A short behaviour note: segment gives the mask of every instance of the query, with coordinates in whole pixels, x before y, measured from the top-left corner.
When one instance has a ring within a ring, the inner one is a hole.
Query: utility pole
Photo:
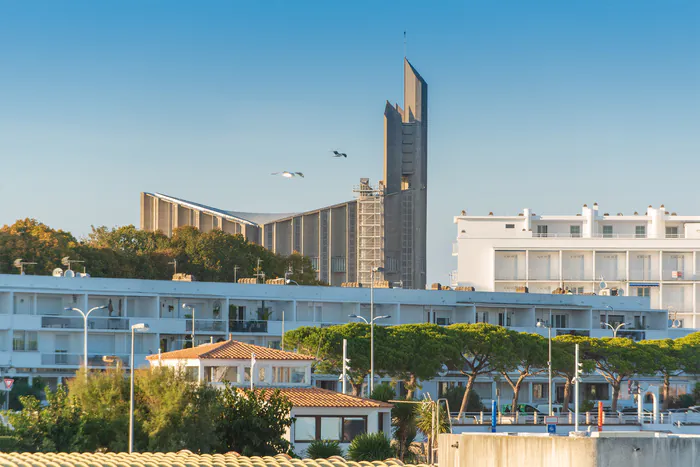
[[[578,432],[579,428],[579,384],[583,370],[582,369],[582,363],[579,362],[579,344],[575,344],[575,370],[574,387],[575,395],[574,393],[575,415],[575,432]]]
[[[177,259],[175,259],[167,264],[172,265],[174,266],[174,273],[176,276],[177,272]]]
[[[234,265],[234,283],[237,283],[237,273],[239,269],[240,269],[238,265]]]
[[[264,283],[265,274],[262,270],[261,266],[261,262],[262,262],[260,258],[258,258],[257,263],[256,271],[255,275],[259,283],[262,277],[262,283]]]
[[[347,371],[349,368],[349,360],[347,357],[347,339],[343,339],[343,355],[342,380],[342,393],[347,395]]]

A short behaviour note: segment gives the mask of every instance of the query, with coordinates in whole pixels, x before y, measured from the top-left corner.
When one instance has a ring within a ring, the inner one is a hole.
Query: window
[[[548,399],[549,396],[548,385],[547,383],[533,383],[532,387],[533,391],[533,399]]]
[[[350,442],[358,435],[366,433],[365,419],[361,417],[344,417],[343,422],[343,435],[342,442]]]
[[[635,316],[634,318],[633,329],[646,329],[646,317],[644,316]]]
[[[583,294],[584,292],[584,287],[580,286],[578,287],[570,287],[568,290],[573,294]]]
[[[312,441],[316,439],[316,417],[297,417],[294,423],[295,431],[295,441],[298,442]]]
[[[640,226],[635,226],[635,237],[638,238],[646,238],[646,225],[638,225]]]
[[[515,228],[515,224],[505,224],[505,228],[508,229],[513,229]]]
[[[270,348],[280,350],[281,348],[281,344],[280,340],[269,340],[267,344],[268,348]]]
[[[341,441],[342,423],[342,417],[321,417],[321,428],[320,439],[325,440]]]
[[[198,381],[199,377],[199,367],[189,366],[188,366],[184,368],[184,376],[186,381],[194,382]]]
[[[402,176],[401,181],[401,190],[404,191],[410,189],[410,185],[409,178],[405,176]]]
[[[583,383],[584,399],[587,400],[596,401],[601,400],[608,400],[610,397],[609,385],[606,383]]]
[[[666,238],[679,238],[678,231],[678,227],[666,227]]]
[[[218,366],[206,366],[205,369],[205,382],[223,382],[225,381],[234,383],[238,382],[238,367]]]
[[[38,351],[37,331],[13,331],[13,351]]]
[[[498,314],[498,325],[501,326],[510,326],[511,324],[511,316],[509,313],[505,312],[501,312],[499,313]]]
[[[571,225],[570,228],[570,236],[573,237],[581,237],[581,226],[577,225]]]
[[[612,238],[613,236],[613,226],[611,225],[604,225],[603,228],[603,237],[606,238]]]
[[[485,323],[489,323],[489,313],[487,312],[478,312],[477,310],[476,315],[476,323],[482,322]]]
[[[265,380],[265,368],[263,367],[258,367],[257,371],[258,375],[258,379],[257,382],[264,382]],[[250,380],[250,372],[251,368],[249,367],[245,367],[244,372],[244,381],[249,382]]]
[[[638,287],[637,290],[637,296],[642,297],[650,297],[650,288],[648,287]]]
[[[557,328],[567,328],[568,320],[568,316],[565,314],[556,314],[558,315],[553,315],[553,319],[554,327]]]
[[[538,225],[537,228],[537,236],[542,237],[547,237],[548,230],[548,226],[546,225]]]
[[[273,383],[281,383],[306,384],[306,369],[303,367],[272,367]]]

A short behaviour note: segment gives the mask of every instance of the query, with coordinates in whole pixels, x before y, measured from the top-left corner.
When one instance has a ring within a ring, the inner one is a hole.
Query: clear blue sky
[[[0,225],[28,216],[82,236],[94,225],[139,224],[139,191],[158,191],[222,208],[256,211],[300,211],[350,199],[352,186],[363,176],[382,178],[384,101],[402,102],[403,30],[408,30],[408,57],[430,85],[428,280],[444,282],[455,263],[449,253],[456,230],[451,217],[459,212],[513,214],[528,206],[538,213],[573,213],[596,200],[604,211],[629,213],[662,203],[678,213],[700,214],[700,1],[601,0],[420,2],[236,1],[0,1]],[[290,180],[269,176],[275,170],[303,171],[307,178]],[[350,154],[347,160],[331,159],[328,151],[337,148]]]

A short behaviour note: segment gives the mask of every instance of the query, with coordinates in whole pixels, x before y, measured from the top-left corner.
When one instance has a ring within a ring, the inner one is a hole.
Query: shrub
[[[669,408],[678,408],[682,409],[687,408],[694,405],[695,399],[692,395],[688,394],[684,394],[672,399],[669,402]]]
[[[371,399],[386,402],[395,399],[395,392],[393,388],[387,383],[382,383],[374,388],[370,396]]]
[[[451,412],[459,412],[466,387],[462,386],[449,387],[444,396],[448,401]],[[485,409],[478,394],[472,389],[468,396],[466,412],[479,412]]]
[[[0,436],[0,452],[12,452],[16,450],[17,444],[16,439],[11,436]]]
[[[347,456],[350,460],[358,462],[361,461],[371,461],[388,459],[394,456],[394,451],[388,438],[382,433],[367,433],[356,436],[352,441],[347,452]]]
[[[307,457],[314,459],[327,459],[333,456],[342,456],[342,450],[339,444],[339,441],[327,440],[316,440],[311,443],[307,449]]]
[[[595,407],[595,405],[593,401],[587,400],[583,400],[580,404],[579,408],[580,412],[587,412],[592,411]]]

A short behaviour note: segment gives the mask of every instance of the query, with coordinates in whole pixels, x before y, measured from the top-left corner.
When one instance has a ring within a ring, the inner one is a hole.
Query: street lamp
[[[385,268],[381,267],[373,267],[371,271],[370,304],[370,321],[371,347],[370,364],[371,362],[370,374],[371,378],[370,383],[370,395],[373,390],[374,386],[374,348],[373,344],[374,332],[374,297],[375,275],[376,272],[383,273]]]
[[[88,364],[88,318],[91,313],[96,310],[102,309],[106,309],[108,307],[104,304],[103,306],[93,307],[86,313],[79,309],[75,307],[66,307],[65,310],[68,311],[75,311],[79,312],[82,316],[84,320],[84,365],[87,376]]]
[[[300,285],[297,281],[290,279],[286,279],[286,281],[285,281],[287,285],[292,284],[292,283],[298,286]]]
[[[631,323],[620,323],[616,326],[614,326],[606,322],[602,322],[599,324],[606,326],[612,330],[613,332],[613,337],[616,338],[618,330],[624,326],[629,324]]]
[[[553,415],[552,406],[552,346],[551,327],[551,323],[546,324],[541,321],[537,322],[537,327],[545,327],[548,331],[548,363],[547,361],[548,369],[548,381],[549,411],[549,415],[552,416]]]
[[[195,340],[195,313],[196,309],[195,306],[187,304],[188,303],[183,303],[182,306],[183,309],[190,309],[192,317],[192,330],[191,334],[192,348],[196,347]]]
[[[359,319],[365,322],[365,324],[370,324],[370,323],[367,319],[362,316],[354,314],[352,314],[348,317]],[[374,318],[373,321],[378,321],[376,320],[391,318],[391,315],[381,315]]]
[[[129,453],[133,453],[133,435],[134,413],[134,368],[135,364],[134,351],[134,339],[135,331],[144,332],[149,331],[149,326],[144,323],[139,323],[131,326],[131,343],[130,366],[130,396],[129,429]]]

